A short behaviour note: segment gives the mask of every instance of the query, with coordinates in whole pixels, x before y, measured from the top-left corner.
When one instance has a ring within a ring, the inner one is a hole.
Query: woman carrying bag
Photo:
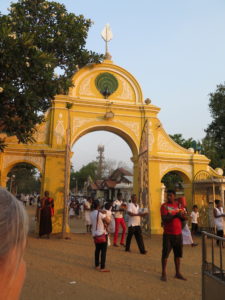
[[[105,223],[107,226],[110,222],[106,214],[101,213],[99,210],[100,205],[98,200],[93,201],[93,210],[90,215],[92,227],[92,235],[94,240],[95,246],[95,268],[101,272],[109,272],[109,270],[105,268],[106,257],[107,249],[107,232],[105,227]],[[100,257],[101,255],[101,259],[100,261]]]

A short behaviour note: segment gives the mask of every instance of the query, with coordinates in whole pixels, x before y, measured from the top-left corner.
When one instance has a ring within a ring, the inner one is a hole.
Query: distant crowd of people
[[[26,194],[20,193],[22,194],[17,194],[16,197],[19,201],[20,200],[24,205],[25,206],[29,205],[31,206],[35,204],[38,204],[40,201],[40,195],[35,193],[33,194]]]

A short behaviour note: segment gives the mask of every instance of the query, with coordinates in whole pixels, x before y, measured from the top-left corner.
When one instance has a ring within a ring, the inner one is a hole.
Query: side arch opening
[[[188,175],[181,171],[176,169],[174,170],[170,170],[169,172],[165,173],[161,179],[161,184],[162,182],[161,189],[161,203],[164,203],[166,200],[166,192],[169,188],[170,189],[174,190],[176,193],[176,198],[183,197],[185,197],[187,202],[187,207],[188,211],[190,211],[192,207],[193,203],[192,194],[192,184],[191,180],[188,176]]]

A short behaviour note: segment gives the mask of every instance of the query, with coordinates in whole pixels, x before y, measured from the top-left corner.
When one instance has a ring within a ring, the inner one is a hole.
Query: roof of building
[[[110,180],[105,180],[103,184],[104,185],[108,187],[109,188],[114,188],[116,184],[116,181]]]
[[[133,183],[126,183],[122,182],[120,183],[119,183],[115,185],[115,189],[131,189],[132,191],[133,187]]]
[[[132,176],[132,173],[127,170],[123,168],[117,168],[119,169],[114,170],[110,176],[109,178],[112,180],[116,180],[116,179],[119,175],[128,176]]]
[[[93,182],[89,184],[89,188],[93,190],[101,190],[106,188],[110,189],[114,188],[120,184],[124,187],[129,185],[130,187],[133,183],[133,177],[132,173],[127,170],[123,168],[119,168],[115,170],[114,170],[110,177],[108,179],[102,180],[96,180]]]
[[[124,176],[125,179],[130,182],[133,183],[133,176]]]
[[[92,190],[97,190],[98,188],[98,187],[95,183],[91,183],[90,186]]]

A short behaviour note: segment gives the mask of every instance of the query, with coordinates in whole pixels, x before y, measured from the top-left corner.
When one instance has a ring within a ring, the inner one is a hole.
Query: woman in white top
[[[112,216],[112,203],[110,202],[106,202],[104,206],[104,210],[102,212],[106,214],[106,215],[109,220],[109,225],[105,226],[107,232],[108,240],[108,246],[112,245],[111,244],[110,237],[110,233],[113,233],[115,228],[115,221],[113,217]]]
[[[84,212],[85,221],[87,232],[91,232],[91,220],[90,218],[91,208],[92,201],[91,197],[88,197],[86,201],[84,203],[84,210],[85,214]]]
[[[222,237],[224,237],[224,222],[223,217],[225,217],[225,214],[224,214],[222,205],[220,200],[215,200],[215,203],[216,207],[214,209],[214,221],[216,228],[216,232],[217,236]],[[219,240],[217,240],[217,245],[219,245]]]
[[[26,271],[26,267],[23,258],[26,243],[28,228],[28,220],[27,215],[23,206],[13,195],[4,189],[0,187],[0,279],[0,300],[19,300],[21,290],[24,282]]]
[[[91,222],[92,226],[92,234],[93,238],[98,237],[104,234],[106,235],[106,239],[105,242],[99,243],[95,243],[95,268],[101,272],[109,272],[109,270],[105,268],[106,257],[107,249],[107,233],[106,226],[104,225],[108,225],[110,221],[107,216],[106,213],[104,214],[98,210],[100,206],[98,199],[93,202],[93,210],[90,215]],[[100,254],[101,256],[101,261],[100,258]]]

